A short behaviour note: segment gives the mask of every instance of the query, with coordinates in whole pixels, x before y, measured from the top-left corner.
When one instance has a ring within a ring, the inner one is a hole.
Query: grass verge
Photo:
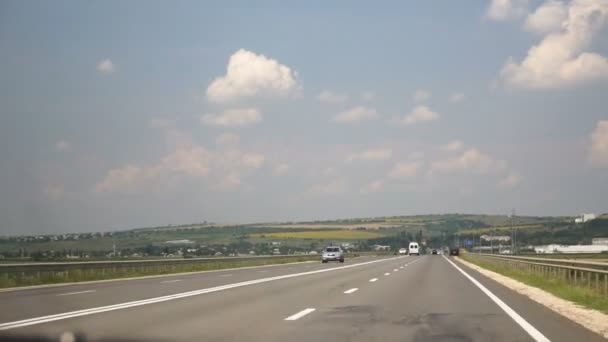
[[[315,261],[319,260],[319,256],[299,256],[295,257],[243,260],[215,260],[201,262],[196,264],[178,265],[146,266],[139,266],[110,269],[89,269],[85,268],[60,272],[5,273],[0,274],[0,288],[4,288],[41,285],[78,282],[115,279],[179,273],[217,270],[235,268],[280,264],[308,261]]]
[[[486,259],[467,253],[460,256],[465,260],[481,267],[514,279],[526,284],[546,291],[556,296],[583,306],[589,308],[597,310],[608,314],[608,297],[602,294],[594,289],[582,286],[575,286],[563,279],[550,277],[524,270],[513,268],[499,261]]]

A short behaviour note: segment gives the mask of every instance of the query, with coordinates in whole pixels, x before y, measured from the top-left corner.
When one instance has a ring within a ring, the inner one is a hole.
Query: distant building
[[[186,239],[182,239],[184,240],[175,240],[165,241],[166,244],[193,244],[196,242]]]
[[[592,245],[608,245],[608,237],[600,237],[598,238],[592,238]]]
[[[374,245],[374,250],[377,251],[386,251],[390,250],[390,246],[386,245]]]
[[[566,254],[571,253],[597,253],[608,252],[608,245],[562,245],[552,244],[550,245],[538,246],[534,246],[535,252],[539,254],[547,254],[562,253]]]
[[[596,215],[592,213],[584,213],[582,214],[576,218],[575,219],[574,223],[583,223],[587,222],[596,218]]]
[[[482,235],[479,237],[483,240],[488,241],[492,241],[507,242],[511,240],[511,237],[509,236],[496,236],[486,235]]]

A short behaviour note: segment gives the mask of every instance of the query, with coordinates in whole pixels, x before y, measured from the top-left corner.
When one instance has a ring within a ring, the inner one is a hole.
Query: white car
[[[400,255],[406,255],[407,253],[407,249],[405,248],[401,248],[401,250],[400,248],[398,252],[399,254]]]
[[[419,246],[417,242],[410,242],[409,247],[409,251],[408,251],[410,256],[415,255],[419,256],[420,255],[419,250]]]

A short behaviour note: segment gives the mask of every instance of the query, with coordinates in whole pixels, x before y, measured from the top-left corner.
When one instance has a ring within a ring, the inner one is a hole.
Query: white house
[[[584,223],[588,221],[592,220],[596,218],[596,215],[592,213],[584,213],[582,214],[576,218],[575,219],[575,223]]]

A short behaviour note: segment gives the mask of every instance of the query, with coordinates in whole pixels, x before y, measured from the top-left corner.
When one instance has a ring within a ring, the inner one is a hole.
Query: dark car
[[[432,255],[437,255],[438,253],[439,252],[435,249],[432,250]]]
[[[454,256],[458,256],[459,254],[459,248],[450,248],[450,255]]]

